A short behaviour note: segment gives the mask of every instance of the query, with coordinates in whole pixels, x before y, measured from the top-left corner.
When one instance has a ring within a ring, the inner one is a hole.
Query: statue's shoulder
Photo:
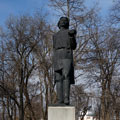
[[[58,34],[62,34],[69,33],[69,29],[65,29],[67,30],[61,30],[56,33]]]
[[[53,36],[53,40],[56,38],[57,34],[58,33],[54,33]]]
[[[61,36],[62,35],[63,37],[63,34],[68,34],[69,32],[68,28],[67,30],[59,30],[58,32],[54,33],[53,37],[56,38],[57,36]]]
[[[59,31],[55,33],[54,32],[53,38],[56,38],[60,33],[60,31]]]
[[[54,37],[55,37],[59,34],[59,30],[58,32],[54,33],[53,36]]]

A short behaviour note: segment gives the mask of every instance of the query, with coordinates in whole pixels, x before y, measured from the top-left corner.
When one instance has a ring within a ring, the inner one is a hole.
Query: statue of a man
[[[76,30],[69,30],[69,19],[66,17],[61,17],[58,23],[58,28],[59,26],[60,31],[59,31],[53,35],[53,57],[54,63],[53,61],[54,67],[54,77],[56,85],[57,93],[57,104],[60,105],[69,105],[70,86],[70,84],[74,84],[74,74],[73,57],[73,50],[75,50],[76,46],[76,37],[75,39],[76,34]]]

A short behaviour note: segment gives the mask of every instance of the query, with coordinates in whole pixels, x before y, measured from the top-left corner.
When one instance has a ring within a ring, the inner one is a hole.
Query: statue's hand
[[[76,35],[76,33],[77,33],[75,29],[71,29],[73,30],[69,30],[69,35]]]

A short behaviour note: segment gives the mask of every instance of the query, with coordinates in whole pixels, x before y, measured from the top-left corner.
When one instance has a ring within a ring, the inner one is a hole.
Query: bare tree
[[[33,76],[33,74],[32,74],[35,69],[37,63],[35,61],[35,57],[33,53],[33,50],[34,52],[36,46],[42,47],[42,43],[43,35],[43,33],[45,37],[44,28],[46,27],[45,22],[42,16],[41,15],[41,19],[39,15],[39,20],[34,17],[26,16],[22,16],[17,18],[13,17],[10,17],[7,23],[7,31],[4,32],[4,34],[1,39],[4,40],[5,40],[5,46],[6,52],[5,50],[6,58],[6,64],[5,71],[6,75],[5,80],[3,83],[6,85],[4,87],[1,82],[0,87],[8,97],[8,106],[11,100],[14,101],[18,109],[19,113],[19,120],[24,120],[25,117],[24,116],[26,112],[25,113],[27,107],[29,109],[30,119],[36,120],[35,114],[33,108],[31,99],[28,87],[29,85],[31,76]],[[14,94],[12,94],[11,90],[13,90]]]
[[[46,120],[47,120],[47,114],[48,106],[49,104],[53,104],[54,103],[56,99],[55,95],[56,95],[54,88],[53,74],[52,59],[52,34],[51,29],[50,27],[46,27],[43,32],[42,35],[41,47],[38,45],[35,50],[34,53],[36,58],[37,64],[37,75],[39,76],[40,86],[40,93],[41,107],[42,107],[41,111],[42,115],[41,117]]]
[[[119,18],[120,14],[119,12],[120,10],[120,0],[116,0],[113,5],[111,9],[110,10],[110,19],[109,19],[112,24],[115,25],[113,24],[120,25],[120,16]]]
[[[81,120],[84,120],[84,116],[86,115],[88,109],[89,109],[88,105],[89,107],[89,98],[90,98],[86,92],[84,90],[83,85],[74,85],[76,86],[72,86],[71,93],[71,97],[70,95],[71,99],[71,104],[75,106],[76,110],[76,118],[77,120],[79,116]]]
[[[112,105],[111,88],[111,86],[112,80],[115,74],[116,70],[119,65],[120,44],[119,43],[117,40],[117,36],[111,28],[104,29],[101,31],[99,31],[99,27],[98,29],[97,27],[95,32],[92,31],[90,35],[91,35],[91,40],[89,45],[90,45],[89,49],[90,53],[87,57],[88,60],[87,65],[89,65],[91,68],[89,72],[90,72],[89,77],[90,79],[90,76],[93,76],[93,80],[94,80],[99,83],[99,84],[101,88],[101,108],[102,120],[108,120],[112,117],[110,113]],[[87,70],[89,70],[88,68]]]

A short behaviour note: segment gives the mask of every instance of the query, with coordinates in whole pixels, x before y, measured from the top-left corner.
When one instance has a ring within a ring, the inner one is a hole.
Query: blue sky
[[[46,5],[47,7],[46,3],[48,3],[48,0],[0,0],[0,25],[3,25],[7,18],[11,15],[16,15],[29,14],[33,13],[39,9],[44,8],[42,9],[46,10]]]
[[[97,2],[99,5],[99,7],[101,11],[100,11],[102,15],[106,16],[105,15],[109,12],[108,11],[112,5],[113,5],[115,0],[86,0],[86,2],[88,6],[92,6],[96,5]]]
[[[48,0],[0,0],[0,25],[3,25],[8,17],[11,15],[21,15],[25,13],[26,14],[28,13],[29,14],[33,13],[38,10],[42,8],[43,10],[47,10],[48,8],[47,3],[48,5]],[[92,5],[97,1],[100,3],[101,11],[103,12],[100,12],[104,15],[106,14],[109,7],[113,4],[113,0],[90,0],[86,0],[88,5]]]
[[[107,14],[108,11],[110,7],[114,4],[114,0],[98,0],[98,1],[100,4],[102,14]],[[96,0],[94,0],[94,1],[95,1]]]

